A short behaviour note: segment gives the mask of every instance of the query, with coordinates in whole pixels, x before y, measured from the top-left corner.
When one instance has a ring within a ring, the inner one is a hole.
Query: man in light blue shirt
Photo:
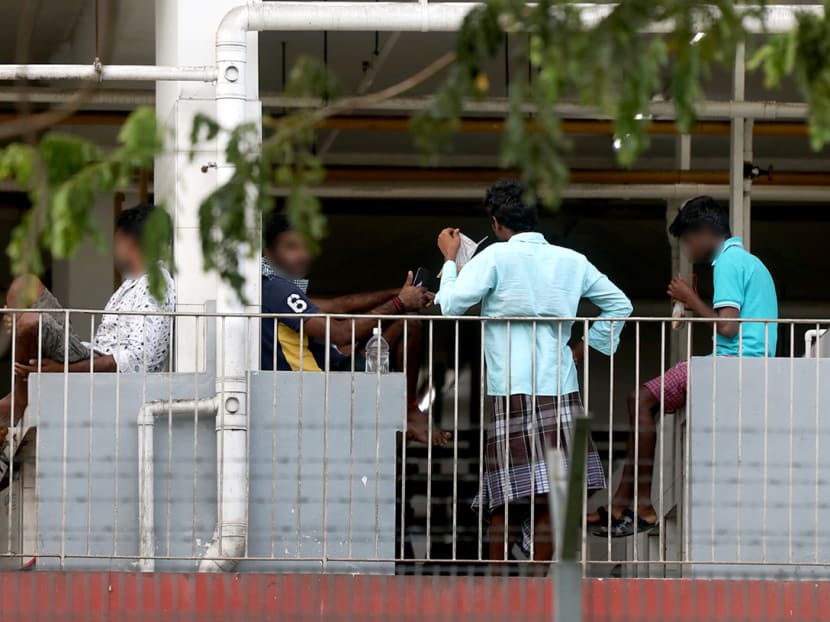
[[[551,560],[553,552],[547,498],[549,486],[545,455],[546,447],[558,447],[567,456],[572,418],[583,413],[574,359],[582,356],[583,343],[572,351],[568,346],[573,322],[563,318],[575,318],[580,300],[586,297],[600,308],[600,318],[618,319],[593,322],[586,340],[588,345],[608,355],[617,348],[624,320],[633,309],[626,295],[579,253],[550,244],[536,231],[537,206],[524,203],[524,188],[516,181],[499,181],[487,192],[485,203],[495,235],[502,242],[486,248],[459,270],[455,262],[460,244],[459,229],[442,230],[437,243],[445,258],[441,284],[436,300],[443,315],[459,315],[480,302],[482,316],[494,318],[538,318],[534,320],[489,320],[485,323],[484,336],[488,391],[494,405],[494,415],[488,424],[482,502],[488,503],[491,514],[489,533],[490,558],[503,560],[511,531],[504,514],[516,527],[527,519],[530,499],[534,499],[534,560]],[[590,489],[603,488],[606,482],[598,455],[592,445],[588,457],[587,484]],[[505,513],[505,504],[519,508]],[[523,548],[529,548],[526,534]]]
[[[772,277],[761,260],[744,249],[741,239],[731,236],[728,212],[709,196],[699,196],[686,201],[668,231],[680,240],[684,252],[695,264],[710,263],[714,266],[713,278],[714,292],[712,306],[707,305],[683,279],[675,276],[669,285],[667,294],[700,317],[712,319],[715,323],[716,335],[715,354],[722,356],[745,356],[752,357],[775,356],[777,341],[777,324],[773,322],[737,322],[741,318],[773,320],[778,318],[777,295]],[[647,382],[627,398],[632,432],[629,437],[626,463],[620,483],[615,494],[610,514],[603,507],[587,520],[601,524],[595,534],[607,535],[609,522],[612,536],[621,537],[650,529],[657,525],[658,516],[651,502],[652,479],[656,438],[656,417],[660,410],[673,413],[686,405],[688,365],[685,359],[660,376]],[[637,437],[637,459],[635,475],[635,429]]]

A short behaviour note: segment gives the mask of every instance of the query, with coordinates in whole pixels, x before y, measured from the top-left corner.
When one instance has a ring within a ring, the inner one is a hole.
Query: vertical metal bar
[[[251,478],[250,474],[251,462],[251,412],[250,406],[252,393],[251,386],[251,376],[250,367],[245,374],[245,390],[247,398],[246,418],[247,430],[245,437],[246,448],[245,473],[245,499],[250,500],[250,484]],[[244,349],[244,360],[248,361],[249,366],[260,367],[260,361],[253,362],[253,347],[251,325],[255,318],[246,314],[246,337]],[[244,541],[244,554],[245,558],[249,558],[249,551],[250,537],[246,534]],[[257,339],[259,339],[259,334],[257,331]]]
[[[374,496],[375,500],[374,505],[374,557],[377,558],[379,554],[380,528],[380,467],[381,445],[381,404],[382,400],[381,387],[382,387],[381,348],[378,346],[378,360],[376,382],[375,441],[375,487]],[[378,334],[382,335],[382,325],[380,320],[378,320]]]
[[[173,471],[173,416],[172,407],[173,393],[172,370],[169,370],[167,375],[168,383],[168,448],[167,457],[168,467],[166,496],[167,494],[166,511],[166,537],[165,550],[168,557],[171,555],[171,539],[172,493]],[[143,316],[145,337],[144,352],[147,352],[146,334],[147,316]],[[169,322],[169,343],[174,343],[172,334],[173,322]],[[146,363],[146,353],[145,356],[145,367],[144,371],[146,383],[147,368]]]
[[[606,525],[609,535],[606,539],[606,553],[608,562],[612,560],[612,551],[610,534],[611,530],[611,519],[613,503],[613,487],[612,482],[614,470],[613,463],[613,441],[614,419],[615,360],[614,335],[614,323],[612,320],[610,324],[612,346],[610,351],[609,364],[609,392],[608,427],[608,475],[607,496],[606,503],[608,511],[608,517]]]
[[[711,447],[711,457],[712,461],[711,468],[710,511],[710,547],[711,561],[715,562],[715,555],[716,529],[715,525],[716,511],[715,501],[716,487],[717,428],[717,363],[719,354],[717,344],[717,324],[712,323],[712,342],[714,346],[714,355],[712,359],[712,398],[711,402],[712,418]]]
[[[43,332],[43,313],[38,311],[37,366],[39,375],[42,370]],[[39,379],[37,387],[37,407],[35,415],[35,420],[37,429],[41,429],[42,382]],[[34,512],[34,520],[35,524],[34,533],[34,555],[36,559],[40,552],[39,547],[40,538],[39,525],[39,512]],[[39,435],[35,435],[35,473],[40,473],[40,448]],[[39,507],[41,501],[40,496],[40,487],[39,478],[35,477],[35,500]],[[15,340],[14,329],[12,332],[12,348],[14,348]],[[12,362],[16,360],[14,355],[12,355]]]
[[[429,400],[428,413],[427,456],[426,532],[426,560],[431,559],[431,548],[432,542],[431,538],[432,502],[433,449],[431,440],[432,438],[432,432],[433,400]],[[428,328],[428,386],[431,392],[434,385],[433,369],[434,345],[434,330],[433,321],[430,318]]]
[[[795,323],[790,323],[790,372],[789,385],[790,389],[789,400],[789,452],[788,475],[788,484],[787,488],[788,494],[787,510],[788,516],[787,541],[787,561],[792,563],[793,559],[792,537],[793,531],[793,499],[794,449],[794,387],[795,353]]]
[[[537,449],[536,444],[537,442],[536,409],[537,391],[536,373],[537,367],[537,323],[535,319],[532,323],[531,377],[532,378],[531,393],[531,425],[530,436],[531,458],[531,488],[530,519],[531,533],[529,550],[531,562],[535,561],[535,542],[536,534],[535,529],[536,479]]]
[[[819,536],[820,524],[821,487],[820,468],[820,440],[821,436],[820,415],[820,390],[821,386],[820,371],[820,363],[821,359],[817,353],[815,360],[815,457],[815,489],[814,512],[814,523],[815,527],[814,536],[814,562],[819,563],[819,552],[820,540]],[[820,326],[818,322],[816,325],[816,335],[819,335]]]
[[[585,394],[584,411],[587,417],[590,412],[590,355],[590,320],[586,318],[583,322],[584,346],[584,378]],[[581,522],[583,535],[587,533],[587,516],[584,510],[587,504],[587,487],[585,480],[584,473],[580,473],[579,477],[583,484],[581,488],[582,501]],[[587,538],[583,536],[581,546],[582,577],[587,575]],[[589,433],[587,418],[584,422],[574,421],[574,433],[580,438],[578,430],[584,425],[586,440]],[[587,457],[585,450],[580,453],[582,468],[584,472]],[[574,481],[575,473],[571,473],[571,481]],[[578,464],[581,462],[575,462],[571,464]],[[559,350],[561,358],[561,346]]]
[[[114,466],[114,515],[113,554],[118,555],[119,506],[119,494],[120,466],[119,462],[120,456],[120,408],[121,386],[121,373],[117,371],[115,379],[115,397],[116,401],[115,408],[115,428],[114,441],[115,445],[114,456],[115,465]],[[116,315],[116,343],[121,344],[122,330],[121,315]]]
[[[277,389],[278,367],[277,355],[278,343],[278,318],[261,317],[261,325],[268,321],[272,322],[272,328],[273,340],[271,356],[272,383],[271,410],[271,509],[270,542],[270,558],[277,557],[276,547],[277,499],[277,455],[278,451],[277,444]]]
[[[192,549],[195,558],[196,551],[197,523],[198,477],[199,437],[199,409],[194,407],[193,428],[193,488],[191,526]],[[195,336],[193,369],[194,399],[198,402],[200,395],[199,387],[200,353],[201,334],[200,327],[201,319],[199,315],[194,315],[194,332]],[[207,317],[204,322],[207,323]]]
[[[352,317],[351,322],[350,377],[350,422],[349,433],[350,439],[349,443],[350,451],[349,468],[348,533],[348,557],[352,558],[353,524],[353,514],[354,506],[353,502],[354,458],[355,434],[355,384],[356,380],[355,361],[356,340],[355,331],[355,321]],[[406,443],[404,441],[403,446],[405,452],[405,447]]]
[[[506,327],[506,373],[505,406],[504,437],[504,448],[503,446],[505,464],[504,477],[504,506],[503,553],[503,561],[509,560],[509,538],[508,534],[510,501],[511,494],[510,473],[510,426],[511,404],[511,325],[510,320],[507,320]]]
[[[94,398],[94,349],[90,346],[89,351],[90,363],[88,376],[89,388],[89,402],[90,404],[88,416],[88,451],[87,474],[87,541],[86,554],[91,555],[92,523],[92,505],[93,499],[92,495],[93,451],[93,428]],[[94,314],[90,314],[90,341],[94,340],[95,330],[95,319]]]
[[[221,554],[224,549],[223,542],[223,529],[219,528],[218,526],[223,524],[224,489],[224,475],[225,469],[221,467],[217,476],[218,482],[218,489],[217,534],[218,550]],[[221,348],[217,348],[218,357],[216,369],[218,374],[219,370],[224,370],[224,360],[227,355],[226,350],[227,345],[226,332],[226,322],[227,316],[222,315],[220,325],[221,328],[220,337]],[[222,457],[222,464],[225,460],[225,434],[219,434],[217,441],[217,455]],[[225,420],[226,410],[220,401],[218,412],[219,423],[222,430],[225,428]],[[224,398],[226,388],[225,384],[226,380],[224,371],[222,372],[221,387],[222,401]]]
[[[276,542],[277,534],[276,530],[277,516],[277,455],[278,451],[277,442],[277,428],[278,424],[277,411],[277,396],[278,364],[277,360],[278,340],[278,322],[277,318],[262,320],[273,322],[272,374],[271,431],[271,449],[272,453],[271,466],[271,532],[270,536],[271,542],[271,558],[276,557]]]
[[[684,543],[682,560],[687,562],[690,552],[690,535],[691,497],[690,493],[691,487],[690,453],[691,449],[691,435],[690,422],[691,402],[688,398],[685,410],[685,439],[683,473],[684,500],[683,527]],[[686,386],[690,387],[691,367],[692,337],[694,322],[687,322],[686,343],[686,351],[685,356],[687,364],[686,371]],[[691,399],[691,391],[689,395]]]
[[[405,404],[403,410],[401,456],[401,485],[400,528],[400,547],[398,556],[400,560],[405,558],[406,529],[406,515],[407,503],[406,488],[407,466],[407,426],[408,404]],[[405,322],[403,333],[403,365],[405,374],[408,373],[408,341],[409,337],[408,332],[408,323]],[[352,348],[354,351],[354,320],[352,326]],[[351,513],[351,487],[350,489],[350,515]],[[352,408],[354,408],[354,396],[352,396]],[[408,395],[406,402],[412,398]],[[428,387],[428,395],[431,388],[432,387]]]
[[[661,377],[659,417],[660,425],[659,448],[658,495],[658,521],[663,523],[666,512],[664,500],[665,492],[664,478],[665,458],[665,429],[666,425],[665,396],[665,371]],[[662,370],[667,370],[666,357],[666,322],[662,320],[658,323],[660,327],[660,361]],[[658,558],[661,562],[665,562],[665,529],[658,529],[658,538],[659,551]],[[666,568],[664,564],[661,569],[665,576]],[[639,512],[635,510],[635,515],[639,517]]]
[[[458,496],[458,440],[459,432],[458,428],[459,424],[459,366],[459,320],[454,320],[454,384],[453,407],[453,453],[452,476],[452,561],[457,560],[457,518]]]
[[[563,342],[563,327],[561,321],[557,323],[557,329],[558,333],[557,340],[558,349],[557,354],[557,367],[556,410],[557,414],[556,423],[556,442],[557,456],[564,449],[561,447],[562,429],[562,396],[563,392],[562,385],[562,348],[567,346]],[[561,557],[561,552],[557,546],[554,550],[554,561],[558,563]],[[556,465],[555,468],[561,468],[561,465]],[[548,468],[554,468],[550,464]],[[552,487],[552,481],[548,484]]]
[[[635,514],[635,529],[636,524],[639,482],[639,438],[640,400],[641,384],[640,380],[641,350],[641,324],[638,320],[635,324],[635,417],[633,435],[634,433],[634,463],[633,467],[634,478],[633,493],[631,501]],[[639,538],[635,536],[633,539],[633,560],[635,563],[635,571],[639,577],[639,566],[636,565],[639,560],[638,553]],[[661,385],[664,381],[661,376]],[[662,374],[665,375],[665,369]]]
[[[10,401],[10,414],[9,425],[7,429],[6,443],[8,447],[9,457],[9,495],[13,494],[13,485],[14,471],[13,467],[14,461],[14,441],[13,439],[15,427],[15,372],[14,367],[17,360],[17,350],[16,346],[17,338],[17,313],[12,313],[10,384],[11,388]],[[12,553],[12,540],[13,508],[14,503],[9,502],[6,509],[8,530],[7,537],[7,551]],[[39,349],[37,358],[39,371],[41,367],[41,352]],[[38,385],[42,384],[39,377]],[[0,453],[3,448],[0,444]]]
[[[737,420],[737,457],[736,504],[736,559],[741,562],[742,554],[741,530],[742,520],[742,473],[743,431],[743,410],[742,408],[743,396],[743,322],[739,322],[738,327],[738,384],[737,391],[738,397]]]
[[[66,546],[66,514],[67,500],[68,438],[68,424],[69,420],[68,407],[69,400],[68,391],[69,386],[68,381],[69,362],[68,357],[70,326],[69,315],[69,311],[64,311],[64,345],[63,350],[64,358],[63,381],[63,423],[62,456],[61,501],[61,531],[60,564],[62,570],[64,566]]]
[[[762,476],[762,561],[767,562],[767,531],[768,509],[768,449],[769,431],[768,427],[769,419],[769,365],[769,354],[768,350],[769,342],[769,323],[765,322],[764,327],[765,332],[764,345],[764,383],[763,406],[763,450],[762,467],[763,471]]]
[[[639,434],[640,390],[640,321],[634,324],[634,430],[628,433],[634,435],[634,512],[637,513],[637,481],[640,440]],[[614,428],[614,323],[610,322],[611,338],[611,354],[609,368],[610,380],[609,384],[608,415],[608,428],[610,443],[608,450],[608,479],[613,478],[614,474],[612,470],[611,457],[614,446],[613,438]],[[608,536],[605,541],[609,560],[611,560],[611,519],[613,499],[611,497],[611,487],[609,481],[608,494],[609,499],[608,506]],[[637,538],[634,537],[634,571],[638,573],[637,560]],[[625,465],[622,470],[625,472]]]
[[[322,487],[323,493],[322,524],[322,568],[324,573],[327,569],[328,555],[328,496],[329,490],[328,486],[329,466],[329,435],[328,431],[329,411],[329,387],[331,367],[330,363],[331,347],[331,316],[325,315],[325,344],[324,367],[324,400],[323,423],[323,478]]]
[[[299,329],[299,345],[300,349],[299,356],[298,397],[299,410],[298,423],[298,437],[297,478],[295,523],[296,535],[296,558],[302,557],[301,552],[301,547],[302,543],[301,536],[302,494],[302,471],[303,449],[303,428],[304,402],[303,398],[304,386],[304,359],[305,349],[304,322],[300,322]]]
[[[485,411],[485,382],[486,378],[485,373],[485,324],[482,320],[479,325],[480,329],[480,359],[479,380],[480,384],[479,391],[479,470],[478,468],[479,483],[478,500],[479,500],[477,521],[478,537],[477,536],[478,558],[480,562],[483,558],[483,522],[484,506],[485,502],[484,497],[484,468],[486,447],[485,446],[485,419],[484,415]],[[488,503],[490,494],[488,485]]]

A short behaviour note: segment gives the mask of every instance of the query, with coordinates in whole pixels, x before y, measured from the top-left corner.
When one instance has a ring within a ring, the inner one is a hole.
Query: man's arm
[[[726,338],[732,338],[739,333],[740,322],[728,321],[739,317],[740,308],[732,304],[721,306],[716,309],[706,304],[681,277],[674,277],[668,287],[667,293],[675,300],[682,302],[686,308],[693,312],[696,316],[720,321],[715,322],[717,333]],[[739,301],[733,304],[740,304]]]
[[[475,257],[464,266],[463,272],[459,274],[455,261],[460,245],[460,229],[446,228],[439,234],[438,245],[445,259],[439,291],[434,304],[440,305],[442,315],[460,315],[482,300],[495,284],[495,266],[492,259],[492,254],[485,252]]]
[[[343,314],[364,313],[376,308],[385,303],[391,301],[399,292],[398,288],[374,292],[369,292],[346,295],[328,299],[310,297],[311,301],[318,306],[321,312],[329,314]]]
[[[22,378],[27,378],[29,374],[36,373],[63,373],[67,368],[69,372],[89,372],[91,367],[93,372],[116,372],[118,368],[115,358],[111,355],[98,355],[91,359],[85,358],[74,363],[70,363],[67,367],[61,362],[46,358],[41,359],[39,363],[37,359],[30,359],[28,365],[21,363],[15,363],[15,376]]]
[[[307,319],[304,323],[304,332],[313,338],[339,346],[351,345],[352,341],[358,341],[372,334],[372,329],[378,326],[378,320],[371,318],[353,319],[344,319],[313,317]],[[413,273],[409,271],[405,285],[389,299],[370,310],[367,314],[374,315],[398,315],[419,310],[428,307],[432,300],[431,296],[423,287],[416,287],[412,285]],[[325,334],[327,325],[329,334]]]
[[[607,355],[616,351],[623,326],[623,322],[605,321],[601,318],[628,318],[634,309],[627,296],[606,276],[589,263],[584,280],[583,296],[599,307],[600,313],[597,321],[593,322],[589,330],[589,346]],[[580,356],[582,350],[578,349]]]

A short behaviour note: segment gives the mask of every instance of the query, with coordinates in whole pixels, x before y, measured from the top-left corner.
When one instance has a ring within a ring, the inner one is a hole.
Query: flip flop
[[[608,514],[607,510],[604,506],[600,506],[596,508],[595,512],[599,515],[599,519],[594,521],[588,521],[586,524],[590,526],[603,525],[607,527],[608,521]]]
[[[607,524],[593,531],[593,535],[603,537],[608,537],[609,533],[612,538],[620,538],[650,531],[658,526],[658,521],[652,522],[635,515],[633,510],[629,508],[623,511],[622,517],[618,518],[612,517],[610,533]]]

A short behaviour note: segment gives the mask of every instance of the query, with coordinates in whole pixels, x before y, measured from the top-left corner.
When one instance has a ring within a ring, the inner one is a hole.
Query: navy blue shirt
[[[325,367],[326,346],[324,342],[310,337],[304,333],[300,343],[300,327],[307,318],[302,316],[321,312],[319,308],[291,281],[276,275],[270,277],[262,276],[262,313],[291,314],[295,317],[278,318],[263,318],[261,324],[261,369],[266,370],[273,370],[275,361],[277,370],[292,371],[322,371]],[[348,358],[332,346],[330,357],[331,368],[336,369]]]

